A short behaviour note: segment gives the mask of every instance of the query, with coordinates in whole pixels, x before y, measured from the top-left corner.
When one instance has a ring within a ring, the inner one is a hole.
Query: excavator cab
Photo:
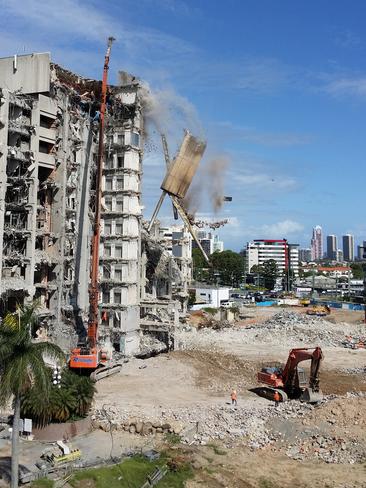
[[[276,391],[279,393],[282,402],[288,399],[298,399],[303,402],[316,403],[322,399],[323,395],[319,387],[319,372],[320,364],[323,358],[323,354],[320,348],[316,347],[315,349],[305,348],[292,349],[289,354],[286,364],[283,368],[273,367],[269,367],[263,368],[258,374],[258,381],[266,385],[264,392],[264,396],[272,400]],[[303,368],[299,367],[299,363],[307,360],[311,361],[309,376],[309,382]]]

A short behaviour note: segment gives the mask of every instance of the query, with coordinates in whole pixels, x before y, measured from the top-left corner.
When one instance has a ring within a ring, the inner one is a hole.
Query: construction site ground
[[[187,324],[176,335],[176,351],[145,359],[132,359],[124,365],[121,373],[98,382],[93,417],[96,428],[91,434],[73,439],[73,446],[81,448],[85,457],[89,460],[117,456],[129,449],[166,448],[167,443],[173,443],[172,449],[193,465],[195,477],[187,482],[187,488],[202,487],[289,488],[295,486],[300,488],[321,487],[343,488],[366,487],[366,349],[350,349],[342,346],[341,338],[366,331],[361,312],[334,310],[327,319],[309,319],[303,316],[304,309],[247,308],[244,312],[245,318],[228,328],[213,330]],[[258,386],[256,374],[262,366],[284,363],[291,347],[322,346],[325,358],[322,365],[320,383],[326,400],[315,408],[296,401],[282,403],[278,408],[270,401],[250,390]],[[147,435],[128,432],[130,420],[144,422],[159,419],[178,429],[179,435],[171,438],[155,429]],[[45,446],[40,443],[22,443],[21,462],[26,465],[35,461]],[[234,409],[230,404],[230,392],[234,387],[238,392],[238,406]],[[308,329],[319,338],[319,342],[304,343]],[[113,426],[112,433],[105,428],[106,420]]]
[[[184,444],[180,447],[195,467],[195,478],[187,483],[189,487],[293,487],[366,487],[366,446],[365,442],[366,402],[366,377],[365,373],[366,353],[364,349],[353,350],[340,346],[326,346],[327,336],[321,345],[325,356],[321,373],[321,388],[327,400],[320,406],[303,411],[299,402],[289,402],[290,406],[283,404],[278,409],[270,402],[250,390],[258,386],[256,374],[263,365],[285,363],[290,347],[317,346],[315,342],[306,344],[299,342],[295,331],[292,335],[284,329],[281,342],[275,338],[271,341],[272,330],[268,329],[268,341],[248,341],[248,334],[252,334],[273,315],[279,312],[278,308],[248,308],[246,318],[235,324],[234,328],[215,330],[188,327],[177,334],[177,351],[143,360],[134,359],[125,365],[123,373],[99,383],[96,409],[105,408],[124,421],[130,417],[142,419],[173,418],[184,425],[196,418],[198,423],[208,425],[203,434],[198,434],[191,445]],[[336,310],[326,319],[313,319],[330,330],[330,342],[334,341],[335,329],[340,336],[349,334],[354,326],[356,334],[363,331],[362,312]],[[235,415],[238,425],[230,421],[226,433],[220,431],[221,425],[209,417]],[[238,392],[237,411],[230,406],[230,392],[234,387]],[[144,437],[148,445],[158,445],[163,441],[160,435]],[[248,416],[260,425],[240,432],[241,422],[248,425]],[[294,310],[301,322],[304,309],[299,308]],[[130,434],[129,438],[141,442],[141,435]]]

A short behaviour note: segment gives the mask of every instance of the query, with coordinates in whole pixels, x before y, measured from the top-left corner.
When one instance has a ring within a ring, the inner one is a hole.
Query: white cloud
[[[365,97],[366,95],[366,77],[359,77],[357,78],[344,78],[332,81],[326,85],[325,90],[329,93],[333,95],[353,95]]]
[[[94,41],[105,44],[108,36],[112,35],[116,37],[121,49],[132,57],[138,54],[145,59],[149,57],[152,50],[160,51],[161,56],[183,55],[196,50],[191,44],[179,38],[166,34],[162,31],[137,25],[132,25],[120,18],[116,18],[107,14],[108,9],[95,8],[90,2],[71,0],[24,0],[20,1],[6,0],[0,0],[0,5],[2,9],[2,15],[7,14],[10,21],[8,28],[12,27],[13,22],[23,21],[25,27],[23,31],[31,32],[31,37],[38,39],[47,37],[49,41],[54,43],[55,39],[60,43],[64,44],[76,37],[83,41]]]
[[[265,224],[260,228],[263,234],[272,237],[272,236],[279,237],[286,237],[287,235],[296,234],[304,229],[303,225],[295,221],[287,219],[273,224]]]

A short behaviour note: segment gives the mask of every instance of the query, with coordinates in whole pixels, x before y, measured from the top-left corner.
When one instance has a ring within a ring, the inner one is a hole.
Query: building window
[[[105,303],[110,303],[110,292],[108,291],[103,291],[102,296],[102,302]]]
[[[117,158],[117,168],[124,168],[124,155],[118,155]]]
[[[114,304],[121,304],[121,297],[122,299],[121,291],[119,290],[114,290]]]
[[[103,276],[104,278],[108,278],[109,279],[111,274],[110,272],[110,268],[108,267],[103,267]]]
[[[54,123],[54,119],[45,115],[41,114],[40,117],[40,127],[46,128],[48,129],[52,128],[52,127]]]
[[[53,148],[53,144],[40,140],[39,143],[39,151],[40,153],[49,154],[51,153]]]
[[[111,235],[112,231],[112,223],[110,222],[104,222],[104,234],[107,235]]]
[[[122,246],[115,246],[115,255],[114,257],[118,258],[122,258]]]
[[[109,157],[107,158],[106,159],[104,165],[105,168],[109,169],[113,168],[113,157]]]
[[[118,134],[117,137],[117,144],[122,145],[124,145],[124,134]]]
[[[110,197],[105,197],[104,200],[105,203],[104,203],[106,210],[111,211],[112,209],[112,198]]]
[[[120,198],[116,200],[116,211],[118,212],[122,212],[123,208],[123,199]]]
[[[104,246],[104,256],[107,257],[111,257],[111,247],[109,246]]]
[[[117,281],[122,281],[122,269],[120,268],[115,268],[114,273],[114,279]]]
[[[131,132],[131,145],[135,146],[139,146],[139,141],[140,137],[138,133],[133,132],[132,134]]]
[[[123,177],[117,177],[116,182],[116,189],[119,190],[123,190],[123,188],[124,184],[123,186],[124,181]]]
[[[116,221],[115,226],[115,233],[121,235],[123,234],[123,221]]]
[[[108,190],[112,190],[112,178],[106,178],[105,181],[105,189]]]

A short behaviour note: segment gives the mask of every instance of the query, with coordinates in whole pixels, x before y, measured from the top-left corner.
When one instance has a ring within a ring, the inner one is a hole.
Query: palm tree
[[[76,413],[78,416],[82,417],[86,416],[90,409],[94,396],[96,392],[95,382],[88,376],[81,376],[76,374],[69,369],[63,376],[62,385],[73,392],[74,396],[77,400]]]
[[[46,399],[49,393],[51,384],[49,379],[48,368],[44,361],[45,356],[50,360],[63,361],[64,357],[62,350],[54,344],[47,342],[33,342],[32,337],[36,327],[38,302],[34,302],[31,304],[17,307],[17,312],[7,314],[0,325],[0,406],[6,406],[12,397],[14,410],[12,436],[11,483],[11,488],[17,488],[19,476],[19,428],[21,397],[26,391],[34,387],[43,393]]]

